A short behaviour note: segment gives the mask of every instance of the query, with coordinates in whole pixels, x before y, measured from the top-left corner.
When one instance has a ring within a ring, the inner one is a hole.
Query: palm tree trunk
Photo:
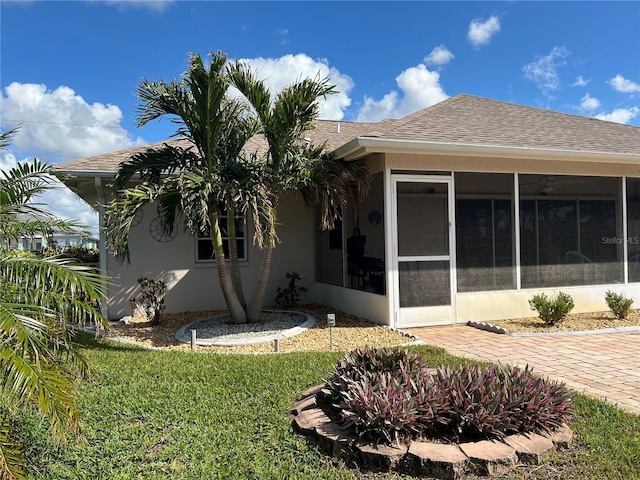
[[[234,288],[239,301],[244,309],[246,306],[246,301],[244,295],[240,271],[236,235],[237,234],[235,222],[235,214],[233,209],[229,208],[227,211],[227,233],[229,240],[229,257],[231,269],[231,276]]]
[[[216,258],[216,263],[220,285],[229,313],[229,323],[240,324],[247,323],[247,316],[243,307],[238,299],[233,283],[229,269],[225,259],[221,232],[218,217],[216,213],[210,213],[211,235]]]
[[[270,245],[264,247],[262,261],[258,281],[249,304],[246,311],[248,322],[257,322],[261,320],[262,309],[270,272],[271,260],[273,247]]]

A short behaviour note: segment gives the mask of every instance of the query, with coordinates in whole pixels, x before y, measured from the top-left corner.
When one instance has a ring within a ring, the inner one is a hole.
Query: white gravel
[[[174,338],[185,344],[191,342],[191,330],[196,330],[197,345],[214,345],[227,346],[260,343],[278,338],[286,338],[301,333],[315,324],[315,318],[301,312],[279,311],[263,311],[264,321],[259,323],[239,324],[231,324],[225,323],[229,315],[224,315],[203,319],[184,326],[177,331]]]

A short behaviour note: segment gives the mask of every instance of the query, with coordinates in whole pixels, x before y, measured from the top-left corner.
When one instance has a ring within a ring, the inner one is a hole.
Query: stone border
[[[619,333],[636,332],[640,332],[640,327],[636,326],[614,327],[596,330],[574,331],[544,332],[535,333],[533,332],[510,332],[507,328],[500,327],[483,322],[468,321],[466,325],[471,327],[490,332],[500,334],[504,334],[516,337],[527,337],[550,336],[576,336],[593,335]]]
[[[293,416],[292,425],[294,431],[319,445],[325,452],[350,464],[356,463],[363,471],[395,472],[448,480],[458,480],[468,473],[489,476],[496,476],[512,470],[520,464],[539,464],[559,446],[568,446],[572,441],[573,433],[567,425],[550,435],[533,434],[508,436],[502,441],[487,440],[458,444],[446,444],[427,442],[413,442],[409,445],[395,446],[380,445],[376,447],[370,444],[361,442],[352,431],[334,422],[317,406],[316,395],[325,386],[321,384],[311,388],[301,395],[300,399],[290,411]]]
[[[316,321],[315,317],[303,312],[297,311],[269,310],[269,312],[282,313],[293,313],[301,315],[307,318],[302,323],[292,328],[286,330],[282,330],[274,334],[248,337],[240,339],[226,340],[218,340],[215,338],[196,338],[196,345],[203,346],[216,346],[227,347],[257,344],[290,337],[300,334],[315,325]],[[192,325],[214,317],[207,317],[209,318],[200,319],[190,323],[180,328],[175,334],[176,340],[182,343],[191,343],[191,336],[190,332]]]

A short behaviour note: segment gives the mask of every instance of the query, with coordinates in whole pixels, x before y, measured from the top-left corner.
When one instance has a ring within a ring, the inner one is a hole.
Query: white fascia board
[[[53,169],[52,173],[57,176],[82,177],[86,178],[99,177],[110,177],[115,178],[115,172],[111,171],[91,170],[71,170]]]
[[[336,149],[333,153],[340,158],[347,160],[355,160],[369,153],[390,153],[473,156],[478,157],[511,158],[521,158],[547,160],[567,160],[593,162],[640,164],[640,154],[629,154],[608,152],[582,151],[578,150],[525,147],[500,146],[479,144],[435,142],[421,140],[417,140],[359,137]]]

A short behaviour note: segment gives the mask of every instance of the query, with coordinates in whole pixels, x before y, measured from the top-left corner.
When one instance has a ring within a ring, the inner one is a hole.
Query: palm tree
[[[371,178],[368,169],[354,162],[346,162],[325,154],[323,146],[314,146],[305,140],[305,133],[314,129],[319,112],[318,98],[336,93],[335,87],[330,85],[327,79],[320,80],[304,79],[286,87],[273,98],[264,81],[259,80],[245,63],[236,62],[227,69],[231,83],[242,93],[256,115],[260,126],[259,133],[265,137],[269,149],[261,159],[264,189],[269,192],[268,214],[260,219],[265,222],[261,229],[265,236],[263,240],[263,259],[256,288],[247,307],[247,315],[250,322],[260,320],[270,269],[272,252],[276,244],[277,209],[281,199],[293,191],[301,192],[306,206],[311,209],[319,206],[321,214],[321,228],[334,228],[334,221],[347,202],[359,203],[368,193]]]
[[[198,55],[192,56],[189,69],[180,82],[141,82],[137,91],[142,102],[137,125],[143,126],[150,121],[168,115],[180,125],[176,135],[186,139],[186,144],[147,149],[121,164],[114,183],[116,196],[107,208],[105,219],[108,244],[120,259],[128,259],[128,234],[136,212],[149,203],[157,203],[161,223],[169,232],[179,214],[183,214],[185,229],[195,232],[203,228],[209,228],[216,257],[218,276],[231,323],[244,323],[260,319],[270,268],[272,251],[277,242],[276,227],[278,201],[290,191],[302,190],[305,200],[318,202],[322,198],[327,210],[340,204],[354,190],[344,186],[357,178],[360,185],[368,181],[368,173],[359,166],[342,164],[322,154],[324,149],[303,143],[304,133],[312,128],[318,113],[317,99],[321,96],[333,93],[334,89],[324,80],[303,80],[283,90],[273,100],[264,83],[257,81],[243,64],[227,65],[224,53],[214,53],[208,71]],[[255,227],[254,241],[264,252],[257,288],[246,306],[239,272],[234,219],[238,214],[251,216]],[[258,133],[266,138],[270,150],[266,155],[246,151],[247,141]],[[226,235],[229,239],[229,266],[225,261],[220,220],[223,215],[227,217]],[[243,101],[227,94],[231,83],[247,97]],[[334,216],[325,213],[326,225],[331,226]],[[138,184],[130,186],[132,180],[139,176]]]
[[[82,433],[75,401],[75,378],[88,372],[85,358],[72,342],[73,326],[91,321],[100,326],[104,320],[94,305],[102,296],[102,278],[90,269],[58,257],[41,257],[0,247],[0,366],[2,370],[2,390],[10,405],[24,406],[35,404],[42,415],[49,417],[55,438],[64,440],[66,432]],[[42,227],[46,226],[48,214],[33,204],[34,196],[52,188],[53,177],[49,176],[49,166],[36,161],[30,164],[22,164],[0,175],[0,237],[4,236],[6,227],[14,233],[21,230],[19,214],[38,213]],[[21,445],[13,438],[13,417],[7,409],[0,411],[0,478],[27,478]],[[0,148],[7,147],[12,131],[0,133]]]
[[[257,166],[250,157],[243,157],[242,151],[247,140],[255,134],[257,125],[242,104],[226,95],[229,85],[224,74],[226,55],[215,53],[207,70],[198,54],[190,58],[190,67],[181,80],[168,83],[143,80],[137,88],[141,103],[138,113],[138,126],[142,127],[150,121],[169,115],[179,126],[176,136],[186,139],[186,143],[173,146],[166,144],[159,148],[150,148],[132,157],[120,166],[114,182],[115,197],[106,210],[105,223],[108,245],[119,259],[128,259],[128,234],[137,211],[149,203],[156,203],[162,227],[167,231],[173,229],[178,213],[183,216],[185,229],[191,232],[209,229],[216,257],[218,277],[232,323],[247,323],[244,300],[238,287],[239,273],[233,275],[225,261],[220,216],[229,215],[228,226],[232,226],[235,212],[253,211],[258,219],[264,201],[256,201],[263,191],[256,182],[259,177]],[[135,175],[139,175],[139,182],[133,186],[129,185]]]

